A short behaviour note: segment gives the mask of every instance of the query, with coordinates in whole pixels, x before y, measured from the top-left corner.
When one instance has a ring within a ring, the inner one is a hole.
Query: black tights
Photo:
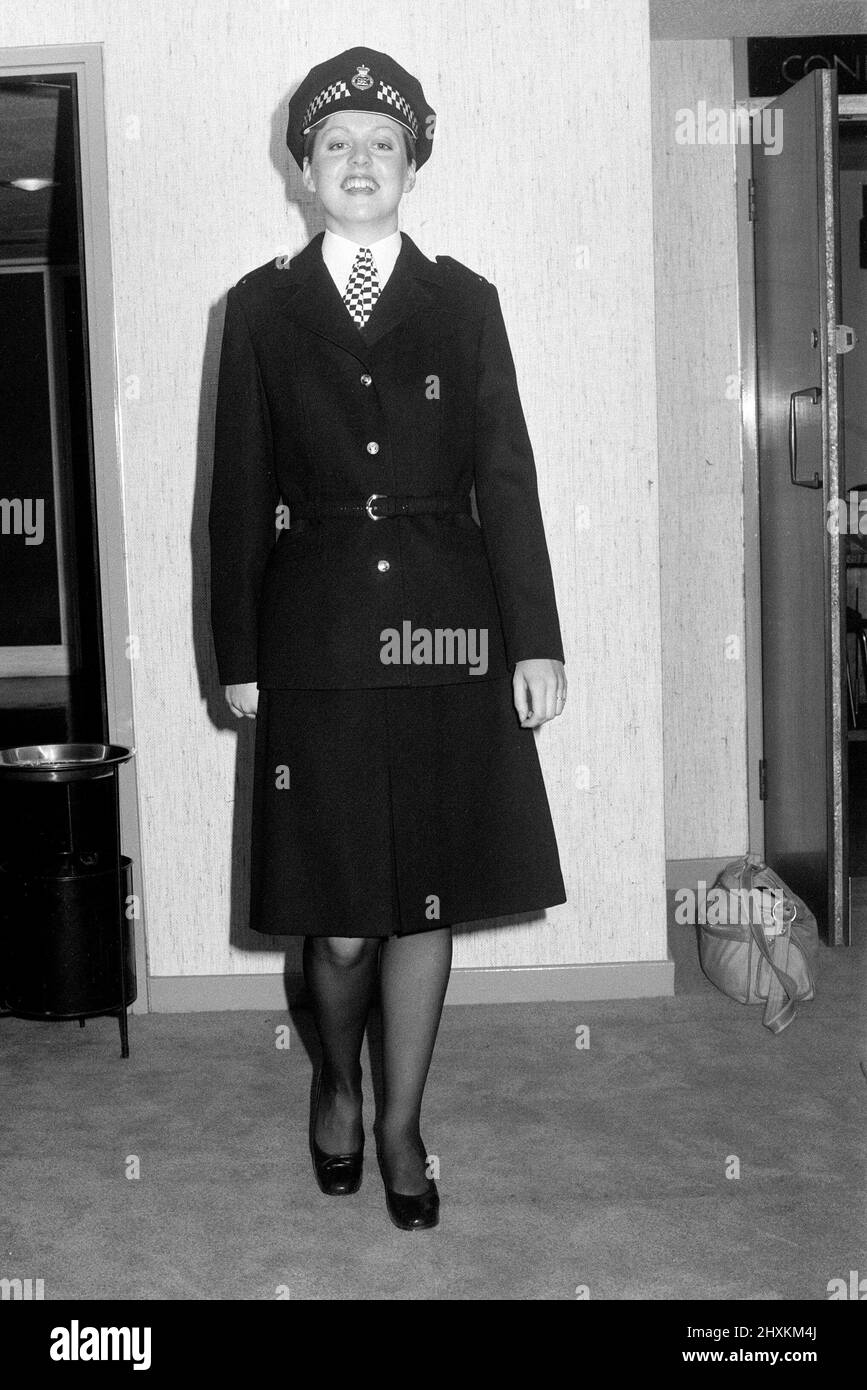
[[[325,1152],[341,1153],[356,1150],[362,1141],[360,1049],[378,977],[382,1010],[383,1110],[378,1119],[381,1156],[388,1186],[399,1192],[418,1194],[426,1189],[425,1150],[420,1134],[421,1106],[451,967],[452,935],[450,927],[385,939],[305,937],[302,967],[323,1052],[322,1088],[314,1139]]]

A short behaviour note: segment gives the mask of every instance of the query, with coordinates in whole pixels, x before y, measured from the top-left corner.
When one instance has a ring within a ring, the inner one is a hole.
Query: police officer
[[[416,79],[386,54],[358,46],[312,68],[290,101],[286,142],[324,213],[325,228],[294,259],[279,257],[244,276],[228,294],[218,385],[211,508],[212,624],[219,674],[234,714],[256,718],[250,917],[254,931],[304,937],[304,974],[323,1051],[311,1108],[310,1143],[316,1177],[323,1192],[344,1196],[360,1186],[364,1148],[360,1054],[368,1012],[377,986],[382,1006],[383,1106],[376,1123],[388,1213],[401,1230],[435,1226],[440,1202],[420,1133],[421,1103],[451,966],[453,923],[478,923],[566,901],[556,843],[532,730],[562,711],[566,693],[563,651],[532,454],[497,292],[486,279],[447,256],[429,259],[398,226],[398,207],[431,152],[436,117]]]

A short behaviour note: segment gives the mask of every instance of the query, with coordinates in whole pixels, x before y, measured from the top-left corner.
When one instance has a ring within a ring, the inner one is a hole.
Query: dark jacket
[[[321,257],[322,233],[285,266],[281,257],[245,275],[228,293],[218,384],[211,506],[212,626],[220,680],[224,685],[257,681],[260,688],[365,687],[440,684],[503,677],[520,659],[563,657],[554,589],[538,499],[534,464],[497,291],[491,283],[448,256],[429,261],[404,232],[399,257],[363,331],[356,328]],[[363,500],[374,493],[406,496],[469,495],[473,484],[481,529],[468,514],[309,519],[275,530],[279,508],[317,499]],[[383,664],[383,632],[421,629],[487,632],[487,670],[474,675],[469,664]]]

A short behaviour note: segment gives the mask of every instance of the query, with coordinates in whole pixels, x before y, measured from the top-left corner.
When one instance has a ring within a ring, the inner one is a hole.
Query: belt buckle
[[[375,500],[385,498],[389,495],[385,494],[378,494],[374,493],[369,496],[365,504],[365,509],[369,517],[375,521],[385,519],[382,515],[375,515],[371,509],[371,505]]]

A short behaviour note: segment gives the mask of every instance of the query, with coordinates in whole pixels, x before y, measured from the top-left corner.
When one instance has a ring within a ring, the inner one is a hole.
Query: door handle
[[[790,480],[793,485],[816,489],[822,487],[822,478],[820,474],[815,472],[812,480],[798,479],[797,474],[797,428],[796,405],[798,397],[808,397],[813,404],[818,404],[821,399],[821,387],[816,386],[793,391],[790,395],[789,404],[788,449],[789,455]]]

